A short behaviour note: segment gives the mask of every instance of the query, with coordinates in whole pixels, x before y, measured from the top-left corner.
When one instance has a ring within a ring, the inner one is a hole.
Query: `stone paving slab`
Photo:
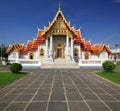
[[[67,111],[67,106],[66,102],[50,102],[49,104],[48,111]]]
[[[70,111],[89,111],[89,109],[86,103],[84,102],[69,102],[69,105]]]
[[[120,111],[120,86],[101,78],[91,73],[92,72],[97,70],[95,69],[40,69],[38,70],[31,70],[30,69],[31,73],[24,77],[5,87],[0,90],[0,111]]]

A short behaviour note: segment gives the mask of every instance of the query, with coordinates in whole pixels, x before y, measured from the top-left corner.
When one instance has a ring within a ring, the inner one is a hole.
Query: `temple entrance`
[[[64,58],[64,45],[60,42],[62,41],[58,41],[55,47],[56,51],[55,58]]]
[[[62,58],[62,48],[57,48],[57,58]]]

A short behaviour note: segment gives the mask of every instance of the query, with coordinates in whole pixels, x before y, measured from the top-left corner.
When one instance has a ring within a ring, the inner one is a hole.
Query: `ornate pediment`
[[[67,29],[67,27],[64,21],[63,22],[63,18],[60,16],[58,16],[56,21],[54,25],[53,24],[53,29]]]
[[[46,39],[47,38],[53,35],[67,35],[69,37],[74,38],[76,36],[75,32],[75,28],[74,30],[71,26],[70,28],[70,23],[67,22],[61,10],[59,10],[56,15],[52,22],[49,24],[49,27],[45,28],[43,35]]]

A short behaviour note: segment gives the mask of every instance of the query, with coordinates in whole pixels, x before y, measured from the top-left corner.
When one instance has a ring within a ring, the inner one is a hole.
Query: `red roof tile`
[[[107,54],[111,54],[111,51],[109,47],[103,44],[98,44],[93,46],[92,47],[92,52],[93,54],[97,54],[101,53],[104,49],[109,53]]]
[[[34,40],[32,45],[32,49],[35,50],[38,48],[38,41],[36,40]]]
[[[19,52],[22,54],[27,54],[28,51],[26,46],[24,46],[24,48]]]
[[[45,40],[43,36],[42,35],[43,31],[42,30],[38,30],[37,38],[36,39],[32,41],[28,41],[26,46],[22,44],[14,44],[9,46],[6,52],[6,53],[10,53],[14,48],[18,50],[21,54],[27,54],[28,51],[37,50],[38,46],[38,44],[44,44],[45,42]],[[92,52],[94,54],[98,54],[103,50],[105,49],[110,55],[111,53],[111,52],[110,48],[103,44],[99,44],[92,46],[91,45],[90,41],[86,41],[83,39],[82,39],[81,35],[80,30],[77,30],[75,31],[77,36],[74,41],[75,44],[81,44],[81,50],[88,50]]]
[[[80,30],[77,30],[75,31],[77,36],[74,41],[75,44],[80,44],[81,42],[82,37],[81,36]]]
[[[40,30],[38,31],[38,35],[37,39],[38,43],[45,43],[45,40],[43,36],[42,37],[42,32],[44,31]]]

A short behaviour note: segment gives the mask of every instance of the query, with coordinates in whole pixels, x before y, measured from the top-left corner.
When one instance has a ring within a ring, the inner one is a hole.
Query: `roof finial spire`
[[[61,3],[59,1],[59,10],[61,10],[60,5],[61,7]]]

